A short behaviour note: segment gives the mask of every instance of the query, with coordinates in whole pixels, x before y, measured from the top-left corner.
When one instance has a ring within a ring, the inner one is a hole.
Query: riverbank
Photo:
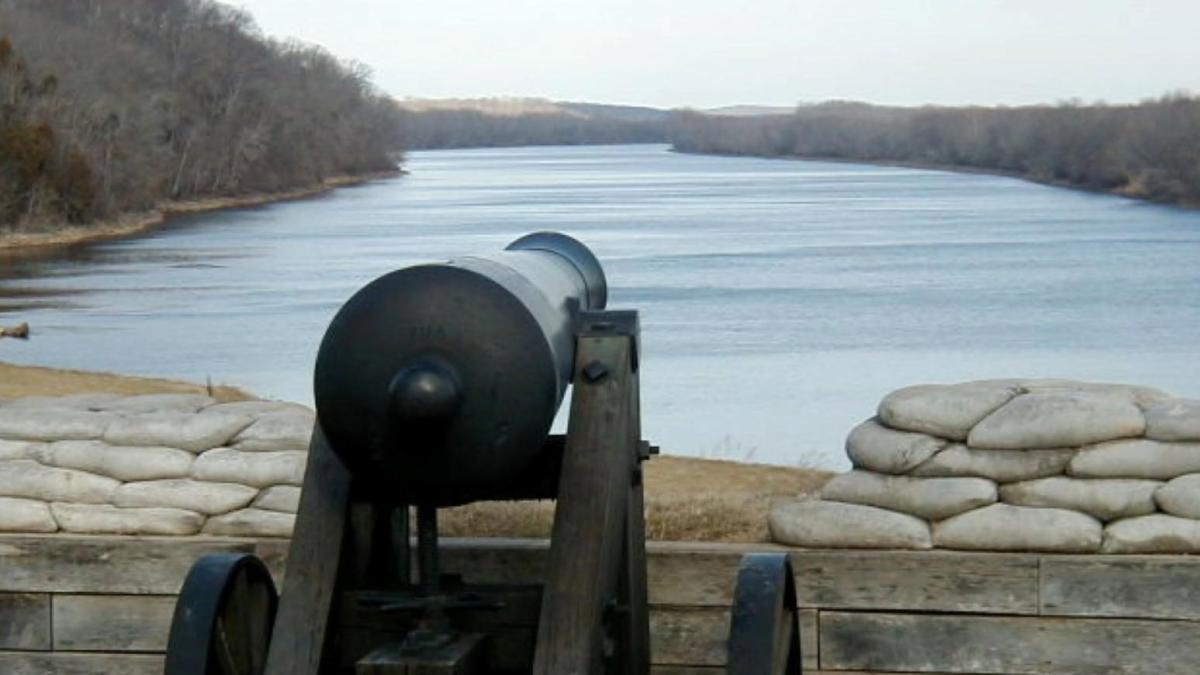
[[[277,192],[260,193],[189,200],[173,200],[162,203],[151,210],[124,214],[90,225],[67,225],[47,231],[23,232],[0,230],[0,255],[16,251],[70,246],[98,241],[121,238],[146,232],[162,226],[174,216],[238,208],[244,208],[313,197],[338,188],[362,184],[374,180],[402,175],[402,168],[391,171],[331,177],[318,184]]]
[[[1035,176],[1007,170],[973,166],[902,160],[862,159],[820,156],[774,155],[728,152],[702,152],[676,149],[673,145],[668,151],[678,154],[723,157],[745,157],[775,160],[804,161],[905,168],[1013,178],[1036,184],[1096,194],[1102,194],[1149,203],[1195,210],[1200,210],[1200,200],[1163,200],[1142,192],[1138,186],[1130,185],[1109,189],[1095,187]]]

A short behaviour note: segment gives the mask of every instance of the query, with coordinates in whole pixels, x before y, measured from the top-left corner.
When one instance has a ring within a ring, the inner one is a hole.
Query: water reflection
[[[870,166],[676,155],[660,147],[493,149],[412,154],[411,175],[329,193],[319,199],[179,218],[147,236],[17,256],[0,253],[0,325],[29,321],[35,333],[29,342],[0,341],[0,360],[237,384],[262,395],[309,402],[312,361],[323,330],[340,304],[362,285],[396,267],[499,248],[532,229],[561,229],[587,242],[606,265],[613,307],[635,307],[643,313],[645,432],[669,452],[841,467],[843,435],[890,389],[915,383],[1020,376],[1046,376],[1135,382],[1200,397],[1200,213],[1057,189],[1005,178]]]

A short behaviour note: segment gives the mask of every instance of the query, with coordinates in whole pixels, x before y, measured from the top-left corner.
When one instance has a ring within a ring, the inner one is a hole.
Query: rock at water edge
[[[927,549],[931,547],[929,527],[925,521],[909,515],[868,506],[819,500],[807,500],[778,506],[769,514],[769,527],[773,541],[800,547],[828,548]]]

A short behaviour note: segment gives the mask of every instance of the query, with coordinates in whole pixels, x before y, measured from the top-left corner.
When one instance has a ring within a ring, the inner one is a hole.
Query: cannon
[[[607,309],[607,284],[601,264],[586,246],[563,234],[544,232],[523,236],[498,253],[400,269],[368,283],[342,306],[324,334],[313,373],[317,415],[281,596],[263,562],[248,554],[209,555],[197,561],[183,583],[168,636],[166,675],[277,675],[438,673],[649,674],[650,652],[641,464],[657,450],[641,439],[639,389],[639,325],[636,311]],[[546,574],[539,585],[481,585],[440,571],[437,509],[476,501],[554,499],[556,503]],[[730,640],[730,674],[800,673],[793,579],[787,555],[756,554],[745,557],[737,579]],[[569,385],[573,387],[565,436],[548,433]],[[511,626],[521,626],[530,640],[515,639]]]

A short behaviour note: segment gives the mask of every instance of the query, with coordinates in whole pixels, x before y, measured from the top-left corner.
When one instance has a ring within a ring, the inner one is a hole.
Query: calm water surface
[[[643,322],[644,433],[671,453],[844,468],[843,439],[849,427],[871,414],[881,395],[903,385],[994,377],[1037,376],[1137,382],[1200,398],[1200,213],[1052,188],[1000,177],[861,165],[678,155],[656,146],[469,150],[411,153],[410,175],[334,192],[317,199],[183,218],[148,236],[79,248],[38,260],[0,259],[0,324],[30,322],[31,341],[0,340],[0,360],[230,383],[269,397],[311,402],[311,366],[323,329],[341,303],[368,280],[400,266],[495,250],[526,231],[555,228],[581,238],[599,254],[610,278],[610,306],[640,309]]]

